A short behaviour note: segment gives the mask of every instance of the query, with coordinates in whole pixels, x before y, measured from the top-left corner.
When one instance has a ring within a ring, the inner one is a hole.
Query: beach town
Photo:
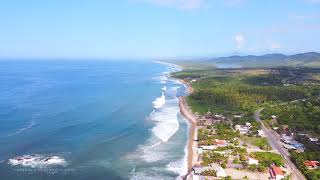
[[[295,167],[289,159],[284,153],[288,154],[289,149],[298,152],[304,152],[303,144],[298,142],[289,134],[284,134],[278,135],[279,142],[272,142],[277,140],[270,139],[269,130],[264,127],[263,122],[261,126],[247,122],[240,124],[233,124],[238,119],[243,118],[244,114],[237,114],[230,118],[223,115],[208,111],[206,114],[202,115],[193,112],[187,102],[186,97],[179,97],[180,102],[179,104],[181,113],[188,121],[190,126],[190,130],[188,146],[188,174],[183,179],[191,180],[218,179],[273,179],[277,180],[284,179],[304,179],[304,176]],[[305,161],[304,164],[308,169],[319,169],[319,161]],[[180,82],[184,83],[189,94],[192,94],[194,90],[190,84],[192,80],[184,79]],[[250,140],[253,139],[264,142],[259,144]],[[259,115],[255,114],[257,121],[260,120]],[[276,116],[272,115],[271,119],[276,120]],[[277,147],[280,143],[281,147]]]

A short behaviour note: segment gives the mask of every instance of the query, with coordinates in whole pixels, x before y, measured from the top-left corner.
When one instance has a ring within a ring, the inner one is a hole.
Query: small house
[[[216,175],[217,177],[221,177],[222,178],[227,177],[225,170],[221,167],[218,167],[216,170]]]
[[[224,140],[221,140],[215,139],[214,143],[219,147],[225,147],[229,144]]]
[[[310,137],[309,140],[312,142],[316,142],[320,139],[317,138],[314,138]]]
[[[307,160],[309,161],[305,161],[304,164],[307,168],[311,170],[318,169],[320,165],[319,162],[320,161],[313,161]]]
[[[263,137],[264,135],[264,134],[263,130],[257,130],[259,136]]]
[[[198,175],[202,173],[204,171],[205,171],[203,167],[204,166],[198,165],[194,165],[193,168],[194,174]]]
[[[209,145],[211,146],[202,146],[202,149],[205,150],[213,150],[217,148],[217,146],[213,145]]]
[[[276,180],[280,180],[284,178],[284,174],[281,169],[280,167],[274,165],[270,167],[269,171],[271,178],[271,179]]]
[[[250,157],[249,159],[248,157],[248,161],[247,161],[249,165],[258,165],[259,163],[259,161],[255,159]]]

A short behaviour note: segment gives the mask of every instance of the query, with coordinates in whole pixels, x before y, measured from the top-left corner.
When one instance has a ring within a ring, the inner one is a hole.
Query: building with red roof
[[[309,169],[318,169],[320,164],[319,165],[319,161],[312,161],[308,160],[304,162],[304,165]]]
[[[284,174],[280,167],[279,167],[275,165],[274,165],[270,167],[269,172],[272,179],[276,180],[280,180],[284,178]]]
[[[223,140],[221,140],[215,139],[214,143],[219,147],[224,147],[228,145],[227,141]]]

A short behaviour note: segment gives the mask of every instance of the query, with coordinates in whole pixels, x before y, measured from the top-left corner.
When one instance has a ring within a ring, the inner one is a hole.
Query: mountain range
[[[245,67],[267,67],[284,66],[305,67],[320,67],[320,53],[314,52],[306,52],[308,53],[303,53],[291,55],[277,54],[267,54],[259,56],[254,55],[238,56],[221,57],[208,59],[204,61],[206,61],[206,63],[215,64],[230,64],[239,65]]]

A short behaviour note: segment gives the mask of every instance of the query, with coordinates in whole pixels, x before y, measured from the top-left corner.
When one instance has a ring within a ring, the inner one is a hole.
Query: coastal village
[[[305,177],[298,178],[292,174],[301,172],[288,166],[288,158],[282,154],[289,154],[287,151],[304,152],[304,145],[296,141],[293,134],[286,128],[279,132],[279,127],[273,127],[271,131],[265,129],[258,123],[247,122],[236,124],[237,120],[244,118],[244,114],[235,114],[231,117],[227,117],[222,114],[218,114],[210,111],[203,115],[197,113],[193,113],[187,103],[185,97],[180,97],[180,106],[181,112],[189,121],[191,125],[190,131],[188,165],[189,169],[188,174],[183,178],[189,180],[232,179],[272,179],[276,180],[287,179],[300,179]],[[319,169],[320,163],[314,160],[306,160],[303,165],[309,170],[314,170]],[[275,148],[275,146],[268,138],[270,131],[278,140],[270,140],[273,141],[279,141],[280,147]],[[181,80],[187,87],[190,94],[194,91],[189,84],[191,80]],[[309,137],[310,141],[315,143],[319,142],[318,138]],[[275,114],[270,117],[272,122],[276,122],[277,118]],[[307,134],[299,133],[300,136],[308,136]]]

